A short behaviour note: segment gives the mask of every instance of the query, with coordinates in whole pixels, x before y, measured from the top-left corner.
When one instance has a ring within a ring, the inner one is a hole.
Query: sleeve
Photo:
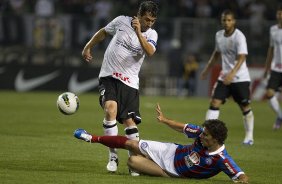
[[[158,37],[158,35],[156,31],[155,30],[151,30],[153,31],[148,35],[147,42],[151,44],[154,48],[156,50],[157,43]]]
[[[215,51],[220,52],[220,50],[218,44],[218,38],[219,32],[217,32],[215,36]]]
[[[273,39],[272,34],[273,27],[271,27],[269,31],[269,45],[270,47],[274,47],[274,43]]]
[[[243,33],[240,32],[240,34],[238,34],[238,36],[236,40],[237,40],[237,54],[248,54],[247,45],[246,38]]]
[[[222,159],[221,166],[220,166],[222,171],[227,175],[233,180],[236,180],[241,174],[245,174],[244,173],[234,161],[230,156],[229,156]]]
[[[123,16],[119,16],[117,17],[110,22],[105,26],[105,30],[108,34],[113,35],[116,33],[118,23],[121,21],[122,17]]]
[[[184,127],[183,132],[188,138],[198,138],[199,136],[202,132],[203,131],[201,127],[197,125],[190,124],[186,124]]]

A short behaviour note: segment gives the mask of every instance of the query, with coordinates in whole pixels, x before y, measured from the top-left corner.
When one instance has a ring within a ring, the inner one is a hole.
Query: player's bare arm
[[[141,25],[138,17],[134,16],[132,21],[132,25],[134,29],[139,40],[142,47],[148,56],[152,56],[155,52],[155,48],[149,43],[148,42],[146,38],[142,35]],[[150,19],[148,20],[144,20],[147,21],[152,21],[152,25],[155,21],[155,19],[151,20]],[[149,17],[145,17],[144,19],[145,19]]]
[[[173,121],[175,120],[171,120],[165,117],[162,112],[159,104],[158,103],[156,109],[157,113],[157,117],[158,121],[167,125],[171,128],[179,132],[183,132],[183,129],[185,125],[184,123]]]
[[[214,50],[212,54],[210,59],[209,60],[207,64],[201,73],[201,78],[202,80],[206,79],[208,73],[214,64],[219,61],[221,55],[220,52],[219,52],[215,50]]]
[[[226,75],[223,82],[226,85],[232,84],[231,83],[234,77],[240,68],[243,63],[244,63],[246,59],[246,55],[244,54],[239,54],[236,59],[237,61],[233,69],[228,73]]]
[[[90,62],[93,58],[91,51],[94,46],[100,42],[104,40],[107,35],[107,34],[104,28],[102,28],[97,32],[93,35],[93,36],[88,42],[85,46],[82,52],[82,57],[88,62]]]
[[[273,55],[274,47],[269,47],[268,49],[267,56],[265,64],[264,78],[266,78],[270,70],[271,64],[273,57]]]

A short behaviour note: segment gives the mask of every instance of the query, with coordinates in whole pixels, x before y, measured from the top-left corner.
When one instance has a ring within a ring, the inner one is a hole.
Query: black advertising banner
[[[97,91],[98,83],[99,85],[98,78],[100,68],[91,67],[87,66],[76,67],[66,66],[59,66],[59,67],[48,65],[30,65],[8,64],[2,64],[0,67],[0,89],[15,90],[21,92],[37,90],[70,91],[77,93],[81,93],[91,91]]]

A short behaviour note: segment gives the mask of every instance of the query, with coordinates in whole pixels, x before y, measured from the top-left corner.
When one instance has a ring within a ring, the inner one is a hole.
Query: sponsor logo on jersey
[[[187,132],[193,133],[197,133],[198,130],[197,129],[193,129],[188,127],[185,129]]]
[[[59,74],[58,70],[51,73],[40,76],[35,77],[27,79],[24,76],[24,72],[22,69],[17,75],[15,81],[15,89],[18,91],[28,91],[40,86],[52,80],[58,76]]]
[[[185,164],[188,166],[186,167],[191,167],[195,165],[199,165],[200,161],[200,157],[198,153],[194,152],[191,152],[190,155],[188,155],[184,157],[185,161]]]
[[[125,82],[130,83],[129,77],[123,76],[123,74],[117,72],[113,72],[112,76],[117,79],[121,80]]]

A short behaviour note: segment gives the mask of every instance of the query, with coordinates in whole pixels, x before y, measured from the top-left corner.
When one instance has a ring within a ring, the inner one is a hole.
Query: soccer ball
[[[57,106],[61,113],[66,114],[64,115],[69,115],[73,114],[78,110],[79,106],[79,100],[77,96],[73,93],[69,92],[65,92],[61,94],[60,94],[57,100]]]

